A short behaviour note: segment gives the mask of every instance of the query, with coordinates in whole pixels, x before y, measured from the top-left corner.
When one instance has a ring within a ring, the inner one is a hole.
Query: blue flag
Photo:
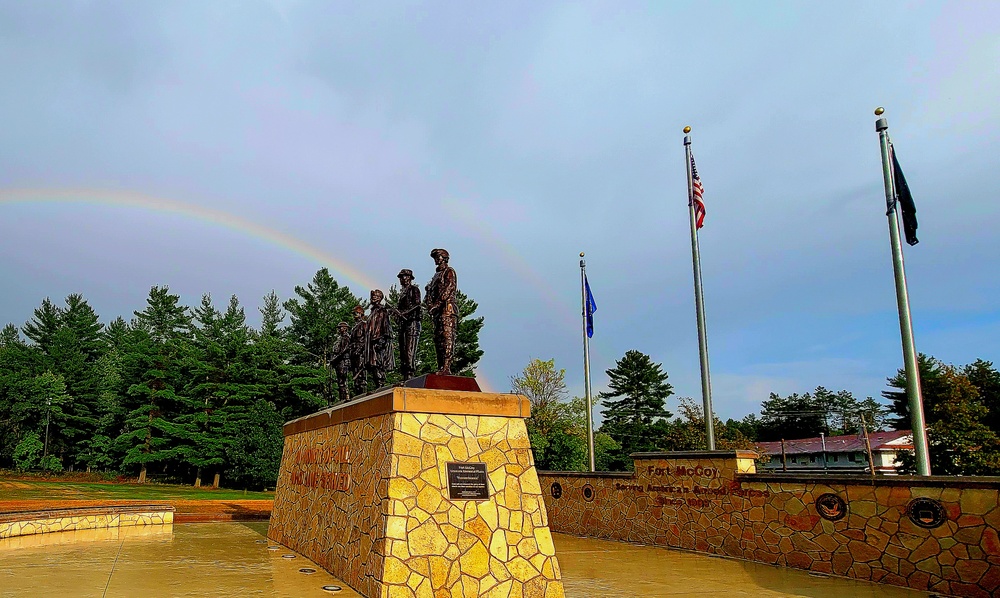
[[[588,338],[592,338],[594,329],[593,324],[593,315],[597,310],[597,306],[591,291],[589,283],[585,275],[586,305],[586,329]]]

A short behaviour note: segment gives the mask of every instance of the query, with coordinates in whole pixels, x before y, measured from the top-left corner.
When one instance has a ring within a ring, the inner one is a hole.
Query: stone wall
[[[563,586],[523,418],[529,414],[525,398],[511,395],[400,388],[337,407],[287,424],[284,450],[268,537],[309,557],[366,597],[427,598],[458,597],[563,598]],[[454,500],[449,497],[446,466],[448,462],[485,464],[490,496],[484,500]]]
[[[995,596],[1000,588],[1000,515],[999,478],[907,477],[878,477],[847,475],[756,474],[752,452],[694,452],[635,454],[635,474],[539,472],[553,532],[681,548],[960,596]]]
[[[166,506],[147,506],[138,507],[94,507],[45,510],[41,511],[15,512],[0,514],[0,539],[63,531],[68,531],[152,525],[172,524],[174,508]]]

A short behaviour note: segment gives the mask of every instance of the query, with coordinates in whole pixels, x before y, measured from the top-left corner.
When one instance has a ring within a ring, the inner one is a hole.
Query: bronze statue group
[[[409,380],[415,373],[415,360],[421,328],[422,311],[425,307],[434,325],[434,339],[439,375],[450,375],[459,315],[457,300],[457,276],[454,269],[449,266],[449,253],[439,247],[429,254],[435,260],[436,272],[425,288],[425,295],[422,303],[420,288],[413,283],[413,271],[403,268],[397,276],[400,282],[399,298],[396,306],[385,306],[383,291],[376,289],[371,291],[368,315],[361,305],[355,306],[353,327],[344,322],[338,323],[337,338],[333,350],[332,366],[337,376],[339,399],[342,403],[350,398],[349,380],[355,395],[365,394],[370,377],[376,389],[385,386],[387,372],[395,368],[393,349],[393,331],[392,320],[396,321],[396,336],[400,357],[399,372],[403,381]]]

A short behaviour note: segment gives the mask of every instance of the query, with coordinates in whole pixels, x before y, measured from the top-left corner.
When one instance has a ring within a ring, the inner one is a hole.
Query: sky
[[[533,358],[555,359],[573,394],[583,395],[583,373],[579,253],[586,252],[587,272],[598,307],[591,349],[594,393],[607,389],[606,370],[632,348],[661,363],[677,396],[701,397],[682,128],[689,124],[708,211],[699,234],[715,412],[724,419],[757,412],[769,393],[807,392],[820,385],[876,398],[902,361],[874,107],[881,105],[917,207],[920,244],[904,248],[917,349],[952,364],[1000,360],[1000,168],[1000,4],[989,2],[385,2],[224,1],[120,2],[0,0],[0,281],[0,323],[22,325],[46,296],[60,304],[69,293],[82,293],[105,321],[142,309],[151,286],[166,285],[192,307],[207,292],[222,306],[235,293],[256,325],[261,298],[273,289],[285,300],[323,266],[358,296],[395,283],[398,269],[411,268],[422,285],[433,275],[432,247],[448,248],[462,288],[485,318],[479,378],[498,392]]]

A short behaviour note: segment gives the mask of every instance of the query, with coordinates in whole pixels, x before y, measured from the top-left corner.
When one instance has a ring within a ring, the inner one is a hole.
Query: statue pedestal
[[[285,424],[285,442],[268,537],[312,559],[367,598],[413,598],[474,597],[563,598],[564,592],[524,421],[530,412],[526,398],[516,395],[393,387]]]
[[[432,373],[413,378],[404,382],[402,386],[410,388],[417,388],[480,392],[481,390],[475,378],[459,376],[434,374]]]

